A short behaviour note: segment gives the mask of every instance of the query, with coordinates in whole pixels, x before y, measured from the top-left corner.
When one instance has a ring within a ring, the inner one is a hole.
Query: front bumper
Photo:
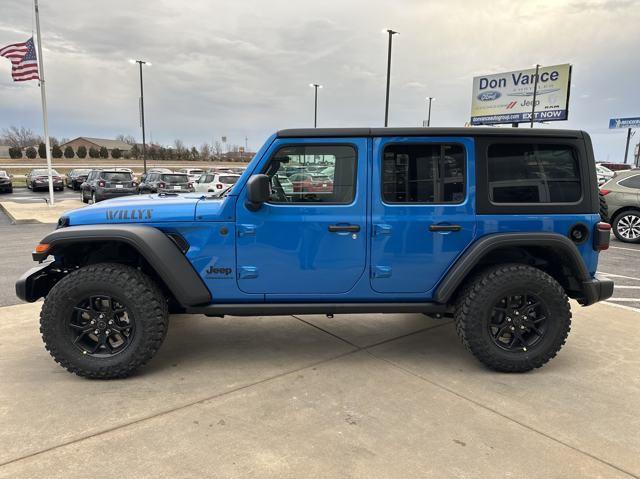
[[[614,282],[609,279],[596,276],[595,277],[582,283],[583,298],[580,302],[584,307],[600,301],[603,301],[609,298],[613,295],[614,287]]]
[[[44,263],[30,269],[21,276],[17,281],[15,286],[16,290],[16,294],[22,301],[33,302],[46,295],[48,292],[59,279],[64,276],[63,272],[55,268],[53,262],[48,263]]]

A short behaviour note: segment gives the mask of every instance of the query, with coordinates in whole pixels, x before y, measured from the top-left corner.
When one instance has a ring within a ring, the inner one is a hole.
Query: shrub
[[[74,152],[72,147],[71,146],[67,146],[64,151],[64,157],[70,159],[74,157]]]
[[[46,158],[46,146],[44,142],[40,142],[38,146],[38,156],[42,159]]]
[[[118,148],[113,148],[111,152],[111,157],[114,159],[118,159],[122,157],[122,153],[120,149]]]
[[[139,147],[135,144],[134,144],[131,149],[130,152],[131,157],[135,159],[138,159],[140,156],[140,151]]]
[[[18,159],[22,158],[22,151],[20,147],[10,147],[9,150],[9,154],[10,158],[14,159]]]
[[[101,155],[99,155],[99,150],[94,147],[90,147],[89,152],[90,159],[91,158],[97,158]]]
[[[85,146],[81,146],[79,147],[78,148],[76,154],[78,157],[79,158],[85,158],[87,155],[87,150]]]
[[[35,159],[38,153],[34,147],[28,147],[26,150],[26,156],[30,159]]]
[[[58,145],[54,145],[52,149],[52,157],[57,159],[62,158],[63,154],[62,150]]]
[[[100,148],[99,152],[99,156],[104,159],[108,158],[109,156],[109,152],[107,148],[103,146],[103,147]]]

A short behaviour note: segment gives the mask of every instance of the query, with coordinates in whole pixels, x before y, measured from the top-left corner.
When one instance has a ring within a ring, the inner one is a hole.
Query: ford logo
[[[489,91],[481,93],[477,96],[477,100],[484,101],[492,101],[497,99],[501,97],[501,93],[497,91]]]

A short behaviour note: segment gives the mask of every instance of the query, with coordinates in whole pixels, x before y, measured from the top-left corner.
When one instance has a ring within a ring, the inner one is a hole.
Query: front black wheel
[[[465,347],[473,353],[476,358],[493,370],[504,372],[524,372],[540,367],[554,357],[564,344],[570,330],[571,314],[568,299],[561,285],[551,276],[537,268],[520,264],[507,264],[490,268],[480,273],[467,284],[458,298],[455,315],[457,331]]]
[[[45,346],[56,362],[71,372],[83,377],[106,379],[126,377],[153,357],[164,340],[168,324],[168,312],[167,301],[158,286],[147,276],[135,268],[121,264],[101,263],[80,268],[66,276],[54,286],[45,299],[41,314],[41,332]]]

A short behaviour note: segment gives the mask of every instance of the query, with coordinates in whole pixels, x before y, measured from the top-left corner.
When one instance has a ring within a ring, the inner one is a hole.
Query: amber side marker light
[[[45,244],[41,243],[36,246],[35,251],[37,253],[43,253],[47,252],[50,246],[49,244]]]

